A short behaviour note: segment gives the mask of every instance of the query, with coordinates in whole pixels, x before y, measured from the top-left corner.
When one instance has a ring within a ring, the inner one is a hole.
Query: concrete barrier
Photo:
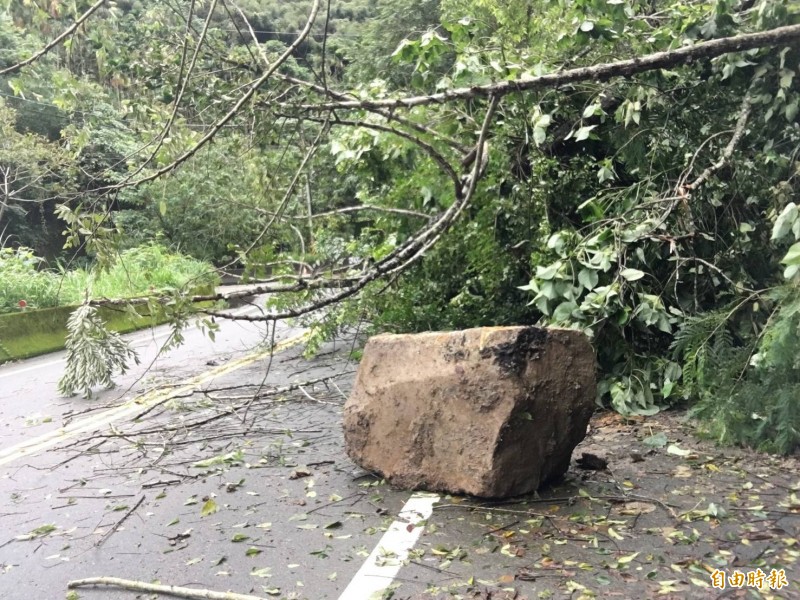
[[[59,350],[64,348],[67,334],[67,322],[71,313],[77,306],[62,306],[0,315],[0,363],[27,358]],[[136,306],[137,318],[121,308],[100,307],[99,313],[109,329],[120,333],[124,333],[163,324],[168,319],[152,316],[146,305]],[[198,294],[213,294],[213,288],[203,288],[192,292]]]

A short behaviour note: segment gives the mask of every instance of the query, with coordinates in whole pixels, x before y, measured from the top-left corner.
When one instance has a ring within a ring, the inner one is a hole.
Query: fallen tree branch
[[[367,204],[361,205],[349,206],[310,215],[311,219],[316,219],[354,212],[365,211],[371,211],[382,212],[425,219],[431,219],[434,215],[428,214],[413,210],[379,206]],[[307,215],[289,215],[287,218],[298,220],[305,220],[309,218]]]
[[[336,289],[348,286],[358,281],[354,278],[340,278],[336,279],[319,278],[310,280],[300,279],[295,283],[270,286],[261,283],[234,291],[203,295],[191,295],[186,300],[191,303],[198,303],[245,298],[256,295],[280,293],[308,290]],[[125,299],[97,298],[88,302],[91,306],[116,307],[131,305],[138,306],[154,302],[165,305],[173,301],[172,297],[165,295],[160,297],[145,296]]]
[[[359,126],[396,135],[413,143],[423,149],[440,167],[452,179],[457,182],[457,176],[451,165],[447,161],[434,147],[415,136],[395,128],[384,125],[365,122],[358,122],[340,119],[334,116],[330,123],[339,125],[354,126]],[[271,68],[270,63],[249,21],[243,11],[234,4],[234,6],[247,26],[252,41],[256,46],[267,69]],[[342,95],[331,91],[327,85],[321,86],[293,78],[293,84],[308,86],[325,95],[343,97]],[[430,134],[432,130],[419,126],[424,132]],[[391,118],[382,111],[378,112],[385,118]],[[327,40],[327,21],[326,23],[325,39]],[[325,124],[329,123],[329,119],[325,119]],[[324,45],[322,58],[324,62]],[[324,76],[324,63],[323,65],[323,78]],[[411,126],[409,122],[405,126]],[[328,1],[328,12],[330,7]]]
[[[117,588],[132,591],[162,594],[194,600],[266,600],[265,598],[256,596],[239,594],[231,592],[219,592],[206,589],[198,589],[167,585],[149,583],[113,577],[92,577],[69,581],[67,587],[71,589],[82,587],[93,587],[97,586]]]
[[[741,139],[744,135],[746,126],[752,109],[752,101],[748,93],[742,101],[742,105],[733,134],[718,160],[707,168],[692,182],[684,186],[689,190],[694,190],[701,186],[707,179],[726,164],[730,159],[734,151]]]
[[[107,531],[102,536],[102,537],[95,542],[95,546],[98,547],[104,543],[113,533],[117,531],[124,521],[142,504],[145,499],[143,494],[134,505]]]
[[[422,257],[427,250],[449,229],[470,202],[477,188],[477,184],[484,173],[488,157],[488,132],[496,110],[501,100],[500,96],[492,96],[484,118],[476,146],[475,158],[470,173],[465,175],[456,186],[454,203],[435,220],[423,228],[398,248],[376,263],[352,285],[337,293],[312,303],[282,312],[257,316],[239,315],[230,315],[211,310],[200,310],[199,312],[231,320],[260,321],[274,321],[298,317],[324,308],[351,297],[355,295],[372,282],[390,274],[403,272]]]
[[[471,86],[428,95],[372,100],[353,100],[286,106],[314,111],[328,111],[338,109],[398,109],[492,96],[501,97],[511,93],[549,88],[590,80],[598,82],[610,80],[615,77],[629,77],[643,72],[672,67],[699,59],[708,59],[729,53],[796,42],[800,37],[800,25],[791,25],[756,33],[744,34],[699,43],[692,46],[649,54],[645,56],[542,75],[484,85]]]
[[[23,60],[0,71],[0,77],[12,74],[33,63],[45,55],[71,35],[103,5],[105,4],[106,0],[99,0],[90,7],[68,28],[65,31],[27,59]]]
[[[361,127],[395,135],[402,138],[418,146],[434,160],[439,166],[454,182],[458,183],[458,177],[451,165],[446,160],[434,147],[420,139],[408,133],[386,125],[364,121],[357,121],[342,119],[336,117],[330,121],[332,125],[340,125],[350,127]],[[309,116],[307,120],[315,120]]]

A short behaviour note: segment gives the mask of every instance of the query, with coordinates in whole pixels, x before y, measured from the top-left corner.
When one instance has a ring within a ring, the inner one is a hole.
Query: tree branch
[[[88,9],[68,28],[44,47],[30,57],[14,65],[8,67],[0,71],[0,77],[12,74],[33,63],[49,52],[77,30],[84,22],[106,2],[106,0],[99,0]]]
[[[476,157],[470,173],[463,178],[464,183],[459,182],[456,186],[456,200],[445,212],[398,248],[377,263],[352,285],[337,293],[312,303],[279,313],[255,316],[244,316],[228,315],[212,311],[200,311],[218,317],[234,320],[259,321],[274,321],[298,317],[321,309],[356,295],[370,283],[387,275],[403,272],[423,256],[425,252],[448,230],[470,202],[477,187],[477,183],[484,173],[486,162],[484,158],[488,148],[488,132],[495,112],[501,100],[500,96],[493,96],[487,109],[477,143]]]
[[[456,184],[459,180],[457,174],[449,163],[433,146],[413,135],[401,130],[385,125],[363,121],[359,121],[342,119],[335,116],[330,122],[331,125],[339,125],[351,127],[361,127],[395,135],[404,139],[418,146],[436,162],[439,166],[450,178]],[[320,122],[321,120],[309,116],[308,120]]]
[[[714,163],[706,168],[694,181],[684,186],[689,190],[694,190],[701,186],[707,179],[726,164],[730,159],[734,151],[741,139],[744,135],[747,122],[752,109],[752,101],[748,93],[742,101],[742,105],[733,134],[718,160]]]
[[[349,206],[336,209],[311,215],[311,219],[315,219],[353,212],[364,211],[375,211],[401,215],[425,219],[430,219],[435,215],[432,215],[413,210],[379,206],[366,204],[363,205]],[[297,219],[305,219],[309,217],[300,215],[299,217],[290,217]]]
[[[800,39],[800,25],[791,25],[756,33],[745,34],[703,42],[688,47],[654,53],[641,57],[532,77],[525,77],[512,81],[504,81],[488,85],[459,88],[435,94],[376,100],[353,100],[301,105],[292,107],[315,111],[328,111],[336,109],[390,109],[405,108],[492,96],[501,97],[510,93],[557,87],[567,84],[590,80],[601,82],[617,77],[626,77],[653,70],[672,67],[699,59],[707,59],[734,52],[789,43]]]
[[[276,61],[259,77],[254,81],[246,91],[226,114],[211,126],[210,130],[195,144],[172,162],[164,167],[145,177],[135,180],[117,184],[100,189],[104,191],[118,190],[127,187],[133,187],[156,179],[174,170],[190,159],[203,147],[212,140],[221,129],[232,119],[236,116],[243,106],[252,99],[256,92],[283,63],[289,58],[308,36],[319,9],[320,0],[314,0],[311,12],[303,29],[298,36],[286,49]]]
[[[140,592],[161,594],[194,600],[265,600],[264,598],[250,595],[245,595],[229,592],[218,592],[205,589],[189,588],[184,587],[149,583],[113,577],[92,577],[69,581],[67,587],[71,589],[82,587],[91,587],[98,586],[111,587]]]
[[[200,51],[209,30],[214,11],[218,0],[212,0],[205,22],[199,36],[195,50],[188,66],[186,62],[191,24],[194,13],[196,0],[192,0],[189,10],[182,53],[178,81],[182,83],[174,103],[173,110],[167,122],[163,127],[155,146],[147,158],[139,165],[135,171],[127,175],[124,181],[130,181],[150,164],[162,147],[177,117],[179,108],[192,74],[195,68]],[[186,71],[184,77],[184,68]]]

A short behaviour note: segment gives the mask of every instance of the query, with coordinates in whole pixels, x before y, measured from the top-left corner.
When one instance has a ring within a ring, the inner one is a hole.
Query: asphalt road
[[[392,489],[356,467],[345,455],[341,435],[341,409],[357,367],[350,359],[351,342],[329,343],[313,361],[302,358],[304,331],[280,324],[273,337],[264,325],[223,320],[213,342],[198,329],[187,329],[183,346],[159,353],[170,332],[165,326],[129,335],[142,363],[118,379],[115,390],[100,390],[92,399],[60,397],[55,387],[64,365],[63,352],[0,367],[0,598],[12,600],[65,599],[68,581],[94,576],[249,594],[262,598],[355,599],[379,598],[387,587],[402,587],[406,598],[440,579],[454,580],[436,569],[413,570],[405,554],[418,540],[434,499]],[[148,598],[152,595],[104,587],[77,589],[78,598]],[[438,565],[442,556],[429,555]]]
[[[669,418],[648,420],[647,427],[602,418],[579,449],[608,456],[613,471],[592,473],[570,470],[565,481],[521,503],[489,503],[396,490],[355,466],[344,454],[340,414],[355,374],[348,340],[329,343],[312,361],[302,358],[304,331],[283,325],[273,334],[255,323],[222,321],[214,343],[197,330],[188,329],[184,345],[160,354],[168,328],[130,334],[143,363],[118,379],[118,388],[101,392],[93,399],[59,397],[55,387],[63,366],[63,352],[0,367],[0,600],[29,600],[161,598],[146,590],[127,591],[114,587],[82,587],[67,597],[69,581],[101,577],[242,594],[258,598],[368,600],[383,598],[410,600],[457,598],[526,599],[555,597],[672,598],[718,598],[719,590],[710,589],[709,568],[785,567],[793,588],[764,598],[798,598],[796,495],[796,461],[719,451],[694,440]],[[685,456],[646,446],[640,440],[656,428],[693,451]],[[717,521],[696,510],[705,506],[728,506],[729,517]]]

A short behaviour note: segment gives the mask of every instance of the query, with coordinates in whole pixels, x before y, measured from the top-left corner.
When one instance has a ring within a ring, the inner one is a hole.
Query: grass
[[[29,249],[0,249],[0,313],[16,313],[26,310],[79,304],[88,293],[91,298],[122,298],[135,297],[185,287],[192,288],[215,285],[218,280],[210,265],[183,255],[172,253],[162,246],[151,244],[123,252],[117,261],[110,269],[97,273],[83,269],[64,272],[40,269],[41,261]]]

